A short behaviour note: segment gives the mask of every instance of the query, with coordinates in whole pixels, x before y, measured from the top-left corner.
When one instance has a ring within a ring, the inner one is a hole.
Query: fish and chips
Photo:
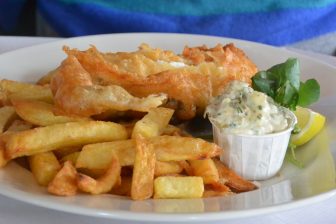
[[[49,193],[60,196],[72,196],[80,193],[97,194],[111,194],[129,197],[134,200],[169,198],[194,198],[231,195],[237,193],[257,189],[254,184],[242,178],[227,167],[218,159],[223,149],[215,144],[199,138],[195,138],[185,131],[180,123],[202,115],[211,98],[219,93],[230,80],[240,80],[248,82],[257,71],[256,66],[247,58],[243,52],[232,44],[210,48],[204,46],[191,48],[186,47],[180,55],[165,50],[152,48],[143,43],[135,52],[102,53],[93,46],[85,51],[64,47],[67,57],[58,67],[44,76],[35,84],[6,80],[0,80],[0,167],[23,158],[27,161],[28,167],[39,185],[47,187]]]

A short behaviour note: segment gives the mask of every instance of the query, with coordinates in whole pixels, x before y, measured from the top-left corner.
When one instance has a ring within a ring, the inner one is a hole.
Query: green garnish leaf
[[[299,96],[298,105],[304,107],[305,107],[317,101],[318,101],[320,94],[320,86],[318,82],[314,79],[310,79],[305,82],[304,84],[302,81],[300,87],[299,92]]]
[[[254,90],[265,93],[272,98],[279,104],[292,110],[295,110],[297,105],[303,106],[307,106],[315,102],[319,99],[320,93],[320,88],[318,82],[314,79],[307,80],[306,83],[300,82],[300,72],[299,63],[296,58],[289,58],[286,62],[276,65],[265,71],[261,71],[256,74],[252,79],[252,86]]]

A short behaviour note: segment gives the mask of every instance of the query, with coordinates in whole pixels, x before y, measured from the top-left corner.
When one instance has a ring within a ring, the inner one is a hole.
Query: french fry
[[[68,147],[57,149],[53,151],[57,158],[62,158],[66,156],[75,152],[77,152],[81,151],[82,147],[83,146],[71,146],[73,147]],[[75,164],[74,162],[73,164]]]
[[[219,155],[220,149],[217,145],[207,142],[201,139],[185,137],[171,136],[157,136],[159,137],[148,138],[149,144],[153,144],[157,160],[165,162],[173,161],[192,160],[206,158],[210,158]],[[106,169],[110,163],[113,156],[115,156],[119,159],[121,166],[128,166],[134,164],[135,152],[135,144],[133,139],[127,140],[110,142],[93,144],[84,146],[78,158],[76,165],[77,168],[100,169]]]
[[[219,175],[216,166],[213,161],[212,159],[206,159],[202,160],[190,160],[189,162],[193,171],[193,173],[195,176],[199,176],[203,178],[204,184],[206,184],[217,183],[219,180]]]
[[[6,156],[6,152],[5,139],[9,138],[9,136],[16,132],[27,130],[33,127],[32,126],[32,125],[24,121],[18,120],[14,120],[7,130],[7,131],[1,134],[0,137],[0,168],[4,166],[8,163],[9,160]]]
[[[14,120],[9,127],[8,126],[7,132],[18,132],[28,130],[34,127],[33,126],[32,124],[27,122],[28,121],[18,120]]]
[[[199,177],[189,176],[182,177],[164,176],[160,176],[162,177],[157,177],[154,181],[154,198],[190,198],[201,198],[203,194],[204,190],[203,178]]]
[[[121,181],[120,185],[115,185],[112,189],[110,193],[115,195],[126,196],[130,196],[132,181],[132,177],[124,176],[122,178],[121,176]]]
[[[194,176],[193,170],[191,166],[187,161],[183,160],[184,161],[178,161],[179,164],[183,169],[188,176]]]
[[[4,132],[6,127],[10,124],[9,123],[13,121],[17,116],[13,107],[9,106],[5,106],[0,108],[0,134]]]
[[[157,160],[162,161],[172,161],[191,160],[211,158],[220,154],[221,150],[216,144],[210,143],[202,139],[198,138],[187,137],[171,136],[161,136],[150,139],[150,141],[154,146],[156,153]]]
[[[66,155],[60,159],[60,162],[65,163],[63,162],[70,161],[72,162],[72,164],[76,164],[78,157],[80,153],[81,152],[76,151],[76,152],[71,153],[67,155]]]
[[[110,166],[107,170],[105,174],[96,180],[94,179],[89,176],[82,174],[79,173],[77,176],[77,183],[78,187],[81,191],[86,192],[92,194],[100,194],[109,192],[118,182],[120,179],[121,166],[118,160],[119,159],[113,158]]]
[[[37,128],[13,134],[6,141],[6,153],[7,157],[12,159],[17,157],[39,153],[54,150],[60,148],[83,145],[98,142],[110,141],[127,138],[127,134],[125,128],[121,125],[111,122],[89,121],[84,122],[75,122],[60,124]]]
[[[76,164],[76,168],[99,169],[107,169],[112,160],[114,156],[119,160],[121,166],[128,166],[134,164],[135,150],[135,145],[134,140],[123,140],[119,141],[93,144],[84,146],[77,160]]]
[[[234,194],[231,190],[230,188],[225,185],[221,183],[217,182],[218,183],[214,183],[206,185],[205,186],[205,190],[203,194],[203,197],[210,197],[221,196],[225,196]]]
[[[93,178],[98,178],[102,176],[107,172],[105,171],[109,168],[105,169],[92,169],[81,168],[77,169],[78,172],[84,174]]]
[[[170,124],[169,123],[163,131],[162,134],[163,135],[179,136],[186,137],[191,137],[191,135],[187,133],[180,128],[176,126]]]
[[[226,196],[234,194],[235,193],[229,192],[220,191],[210,190],[205,190],[203,194],[204,199],[205,198],[210,197],[217,197]]]
[[[253,190],[257,188],[253,183],[242,178],[233,171],[226,166],[220,161],[216,159],[214,161],[219,174],[219,180],[223,179],[225,180],[221,182],[225,182],[226,185],[230,187],[233,192],[244,192]]]
[[[47,189],[49,193],[60,196],[71,196],[76,194],[77,192],[77,172],[70,161],[66,161],[63,166],[58,172],[51,182],[48,184],[48,188]]]
[[[134,163],[131,190],[131,198],[134,200],[142,200],[150,198],[153,194],[154,171],[155,169],[155,152],[152,144],[148,144],[147,140],[139,134],[139,135],[135,137],[135,145],[136,143],[135,152],[135,159]]]
[[[183,170],[182,166],[177,162],[173,161],[167,162],[156,161],[155,168],[154,176],[156,177],[161,176],[174,174],[178,174],[182,172]]]
[[[53,110],[53,105],[41,101],[31,100],[12,100],[12,103],[14,107],[17,114],[24,120],[36,125],[41,126],[47,126],[55,124],[72,122],[87,121],[91,119],[87,118],[70,117],[64,116],[58,116],[54,115]]]
[[[0,164],[0,168],[5,166],[8,162],[9,161],[6,156],[5,151],[5,144],[3,140],[1,138],[3,136],[0,136]]]
[[[0,81],[0,92],[1,97],[0,101],[1,101],[5,104],[10,104],[10,100],[13,99],[27,99],[38,100],[50,103],[54,102],[53,101],[53,97],[50,89],[51,88],[32,84],[8,80],[4,79]]]
[[[138,135],[140,135],[147,138],[152,137],[158,136],[161,134],[168,124],[174,112],[174,110],[168,108],[160,107],[158,108],[154,108],[149,111],[143,118],[136,123],[133,129],[132,136],[132,138],[134,138]]]
[[[45,153],[41,153],[34,155],[33,155],[28,158],[30,169],[32,172],[38,184],[43,186],[47,186],[52,179],[54,178],[57,173],[61,168],[61,166],[53,152],[43,152]]]

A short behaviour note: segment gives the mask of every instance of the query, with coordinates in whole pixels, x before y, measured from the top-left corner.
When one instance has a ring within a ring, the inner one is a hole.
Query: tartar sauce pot
[[[265,180],[275,175],[280,169],[283,163],[292,130],[297,122],[296,116],[288,109],[278,105],[269,97],[263,93],[255,91],[246,83],[238,81],[232,81],[225,89],[223,93],[213,99],[207,108],[205,112],[208,116],[213,128],[214,142],[218,144],[224,151],[221,155],[221,159],[224,163],[243,177],[250,180]]]

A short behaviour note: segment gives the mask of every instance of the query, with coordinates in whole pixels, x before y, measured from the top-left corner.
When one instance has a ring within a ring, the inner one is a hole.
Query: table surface
[[[0,195],[0,224],[28,224],[32,223],[36,224],[49,223],[47,224],[69,223],[74,224],[78,223],[82,224],[91,223],[100,224],[107,223],[112,224],[117,223],[121,224],[130,222],[120,221],[115,221],[107,219],[83,216],[61,212],[35,206],[11,199]],[[302,223],[306,224],[325,223],[335,223],[336,219],[336,196],[333,197],[322,202],[307,206],[287,211],[260,216],[235,220],[224,221],[227,224],[244,224],[251,223],[266,224],[270,223],[275,224],[289,224]],[[33,45],[57,40],[57,38],[27,37],[10,37],[0,36],[0,54],[12,50]],[[323,61],[324,62],[336,66],[336,57],[318,54],[311,52],[290,48],[291,50],[308,55]],[[224,222],[216,222],[220,224]]]

